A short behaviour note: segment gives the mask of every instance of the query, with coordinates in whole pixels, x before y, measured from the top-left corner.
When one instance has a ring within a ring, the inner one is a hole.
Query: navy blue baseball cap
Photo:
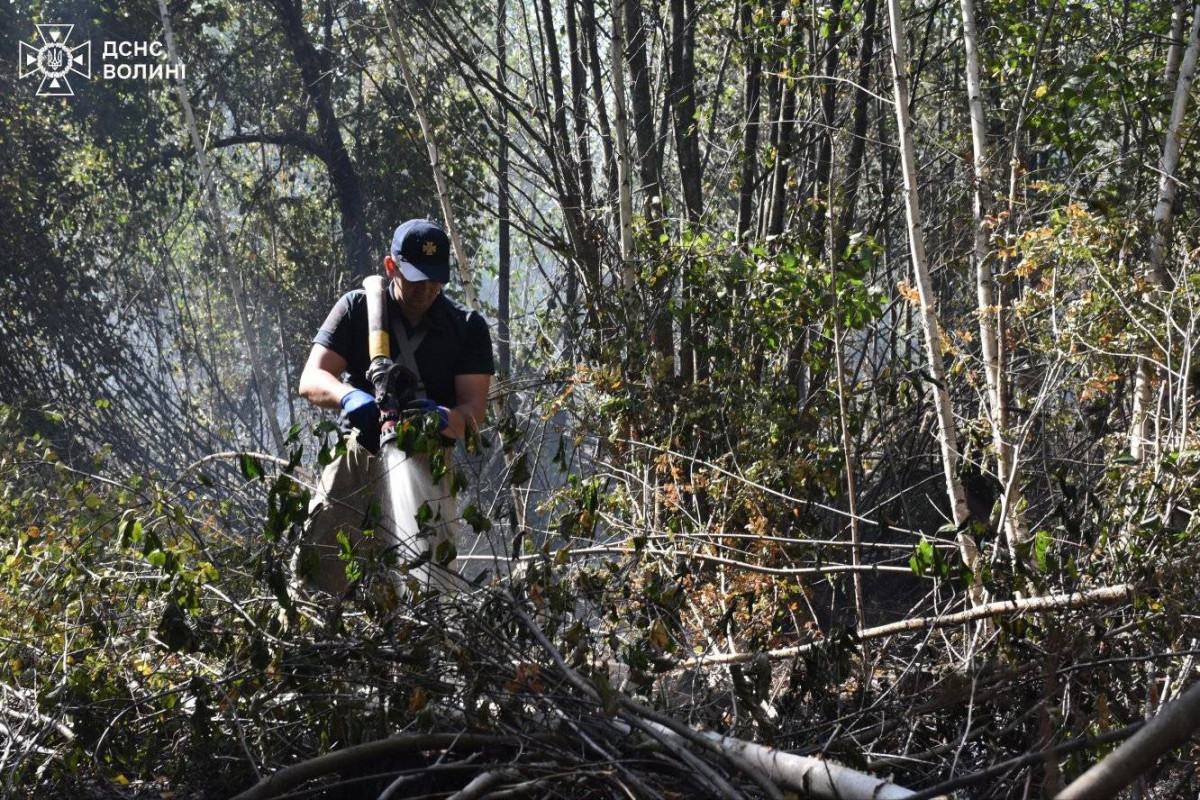
[[[445,231],[434,222],[423,219],[413,219],[405,222],[396,229],[391,245],[390,254],[396,262],[402,275],[409,281],[416,282],[431,280],[441,283],[448,283],[450,271],[450,241]]]

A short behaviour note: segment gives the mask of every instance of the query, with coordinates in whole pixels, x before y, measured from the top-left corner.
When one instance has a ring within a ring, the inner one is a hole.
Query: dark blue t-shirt
[[[428,397],[441,405],[452,408],[458,404],[454,381],[456,375],[479,374],[493,375],[495,371],[490,335],[486,320],[479,314],[452,301],[443,294],[437,297],[417,328],[408,325],[397,301],[388,291],[388,320],[401,320],[410,337],[423,328],[428,328],[414,355]],[[374,388],[365,376],[369,366],[367,305],[365,290],[358,289],[341,296],[312,341],[341,355],[347,362],[346,380],[353,386],[373,394]],[[393,361],[400,361],[398,344],[389,331]]]

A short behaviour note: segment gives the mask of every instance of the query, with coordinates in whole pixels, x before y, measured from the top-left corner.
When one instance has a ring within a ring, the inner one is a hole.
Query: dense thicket
[[[1199,381],[1194,77],[1200,8],[1125,0],[887,0],[592,0],[405,3],[340,0],[166,3],[231,246],[223,265],[179,99],[170,81],[81,80],[74,98],[42,98],[11,69],[0,76],[0,245],[9,256],[0,275],[0,523],[5,559],[0,570],[0,768],[8,792],[157,791],[169,785],[225,797],[290,763],[402,732],[432,737],[344,763],[329,795],[448,796],[478,778],[497,796],[779,796],[773,778],[663,725],[690,725],[838,762],[915,789],[962,781],[963,797],[1052,796],[1195,680]],[[481,304],[502,353],[494,416],[478,452],[461,452],[465,562],[478,590],[453,599],[398,600],[377,553],[345,551],[352,595],[330,603],[290,587],[286,565],[302,529],[314,471],[342,446],[292,394],[312,334],[335,298],[377,267],[397,221],[427,214],[452,226],[471,285],[446,290]],[[93,42],[163,38],[159,3],[32,3],[0,8],[0,50],[35,41],[35,22],[67,21]],[[1136,797],[1195,794],[1198,781],[1185,748],[1139,779]],[[1041,597],[1032,612],[988,604]]]

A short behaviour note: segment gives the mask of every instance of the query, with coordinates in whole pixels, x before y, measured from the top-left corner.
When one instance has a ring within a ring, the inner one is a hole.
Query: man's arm
[[[321,345],[314,345],[301,375],[299,383],[299,395],[320,408],[340,409],[343,396],[353,391],[353,387],[343,383],[339,376],[346,370],[347,362],[341,355]]]
[[[441,433],[445,436],[458,439],[464,436],[468,428],[477,430],[485,420],[488,393],[490,388],[491,374],[461,374],[455,376],[455,387],[458,405],[449,411],[447,426]]]

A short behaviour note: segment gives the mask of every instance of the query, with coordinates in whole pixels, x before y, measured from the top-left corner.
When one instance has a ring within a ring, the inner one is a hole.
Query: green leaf
[[[457,557],[457,546],[451,541],[443,541],[437,546],[434,557],[436,562],[443,565],[447,565]]]
[[[492,524],[490,520],[473,504],[469,504],[463,511],[463,518],[475,533],[482,533],[491,530]]]
[[[263,469],[258,460],[249,454],[243,453],[240,458],[240,466],[243,477],[248,481],[252,481],[263,476]]]
[[[336,533],[336,539],[339,545],[339,559],[347,561],[352,560],[354,551],[350,541],[348,537],[344,531],[339,529]]]
[[[934,565],[936,556],[932,543],[923,538],[914,549],[914,553],[909,562],[911,568],[915,575],[922,577],[926,575],[930,568]]]
[[[1053,540],[1049,531],[1042,529],[1036,532],[1034,544],[1034,555],[1039,571],[1043,572],[1047,572],[1047,556],[1049,548]]]
[[[143,535],[143,528],[141,520],[134,516],[132,511],[126,511],[118,527],[118,545],[124,547],[136,544],[141,542]]]

